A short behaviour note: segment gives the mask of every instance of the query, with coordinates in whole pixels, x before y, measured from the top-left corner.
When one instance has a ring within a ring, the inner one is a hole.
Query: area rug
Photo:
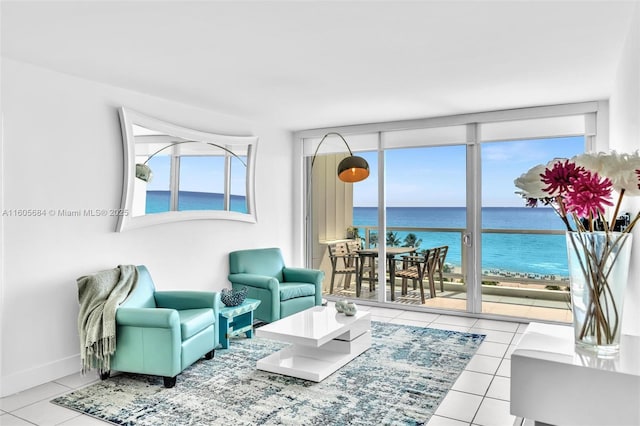
[[[372,347],[354,360],[320,383],[308,381],[256,370],[256,361],[284,347],[283,343],[257,337],[233,339],[228,350],[217,350],[213,360],[201,359],[178,376],[176,387],[169,389],[164,388],[162,378],[124,373],[57,398],[51,402],[118,425],[274,425],[328,425],[425,424],[429,419],[483,341],[484,335],[375,322],[372,326]]]

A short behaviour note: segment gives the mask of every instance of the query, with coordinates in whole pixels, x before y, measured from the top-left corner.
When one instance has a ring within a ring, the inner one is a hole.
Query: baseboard
[[[25,370],[2,377],[0,381],[0,397],[4,397],[66,376],[80,371],[80,355],[78,354],[55,361]]]

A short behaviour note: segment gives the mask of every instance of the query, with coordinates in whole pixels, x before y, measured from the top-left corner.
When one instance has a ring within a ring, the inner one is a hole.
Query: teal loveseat
[[[229,274],[228,278],[234,289],[248,288],[247,297],[263,301],[254,312],[254,318],[264,322],[272,322],[322,303],[322,284],[324,277],[324,272],[314,269],[286,267],[280,248],[264,248],[235,251],[229,254]]]
[[[173,387],[176,382],[176,376],[186,368],[204,356],[207,360],[213,358],[215,349],[219,343],[218,323],[220,304],[220,294],[216,292],[194,291],[157,291],[146,266],[137,266],[138,276],[136,287],[124,302],[116,309],[116,350],[111,359],[111,370],[152,375],[163,376],[165,387]],[[102,379],[109,378],[109,371],[101,374]]]

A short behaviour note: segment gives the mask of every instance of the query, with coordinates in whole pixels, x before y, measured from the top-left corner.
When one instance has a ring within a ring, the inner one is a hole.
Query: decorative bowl
[[[239,290],[231,289],[223,289],[221,292],[221,300],[225,306],[237,306],[243,303],[247,295],[247,291],[248,291],[247,287],[243,287]]]

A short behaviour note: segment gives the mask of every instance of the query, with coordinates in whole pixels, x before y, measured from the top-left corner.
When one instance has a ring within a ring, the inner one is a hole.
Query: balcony
[[[523,271],[511,271],[507,266],[503,267],[496,265],[496,259],[501,256],[494,251],[492,267],[482,268],[482,313],[539,320],[570,323],[572,321],[568,276],[556,273],[543,274]],[[401,236],[410,233],[426,236],[420,247],[422,249],[438,245],[445,241],[450,248],[451,256],[446,259],[447,267],[443,273],[442,289],[437,273],[435,282],[436,298],[428,298],[422,305],[419,289],[414,289],[411,280],[408,284],[408,291],[406,295],[401,294],[401,279],[395,278],[395,300],[390,304],[417,305],[432,308],[466,311],[467,295],[467,286],[464,281],[465,273],[463,269],[466,257],[465,247],[462,241],[464,229],[450,228],[426,228],[390,227],[386,229]],[[564,231],[517,230],[511,229],[484,229],[483,234],[483,246],[497,239],[517,238],[520,244],[527,244],[528,238],[548,245],[547,237],[554,239],[553,243],[557,246],[559,237],[563,239]],[[332,297],[366,300],[378,300],[378,286],[371,288],[368,283],[363,282],[360,297],[356,298],[356,276],[337,276]],[[369,248],[377,245],[377,227],[365,227],[360,230],[364,235],[364,247]],[[386,289],[386,300],[391,301],[390,283],[387,276]],[[330,280],[331,270],[323,261],[322,267]],[[504,253],[505,259],[518,251],[512,248],[508,253]],[[329,287],[327,283],[324,294],[329,296]],[[425,289],[429,286],[425,278]],[[433,241],[433,245],[424,242]],[[560,261],[565,262],[566,255]],[[532,263],[536,263],[536,259],[531,259]]]

